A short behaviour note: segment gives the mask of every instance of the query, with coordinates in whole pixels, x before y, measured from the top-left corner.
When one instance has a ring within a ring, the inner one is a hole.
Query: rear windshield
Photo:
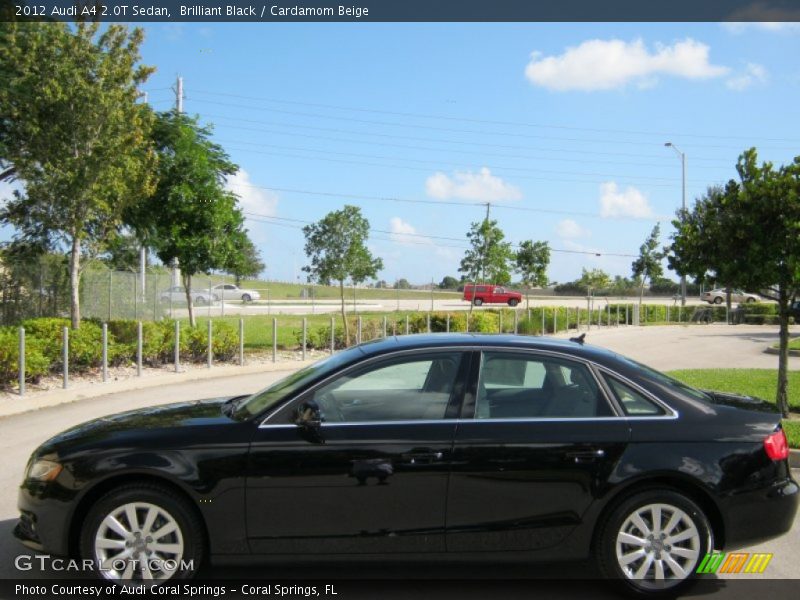
[[[643,364],[626,357],[619,355],[615,355],[619,360],[636,369],[642,376],[670,389],[677,394],[685,396],[707,403],[711,403],[712,399],[705,393],[682,382]]]

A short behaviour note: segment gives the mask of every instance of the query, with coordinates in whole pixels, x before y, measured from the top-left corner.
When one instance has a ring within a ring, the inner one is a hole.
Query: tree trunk
[[[345,299],[344,294],[344,280],[340,280],[340,287],[341,309],[341,314],[343,321],[344,337],[344,341],[345,347],[349,346],[349,327],[346,315]]]
[[[785,288],[782,284],[779,288],[779,354],[778,377],[776,405],[785,418],[789,416],[788,391],[788,370],[789,316],[789,298]]]
[[[191,292],[191,281],[192,277],[184,271],[182,271],[181,275],[186,296],[187,302],[189,319],[190,327],[195,327],[196,323],[193,308]]]
[[[77,234],[73,234],[70,255],[69,267],[70,273],[70,293],[71,297],[70,306],[71,329],[79,329],[81,317],[80,312],[79,283],[80,285],[80,260],[81,256],[80,247],[80,240]]]

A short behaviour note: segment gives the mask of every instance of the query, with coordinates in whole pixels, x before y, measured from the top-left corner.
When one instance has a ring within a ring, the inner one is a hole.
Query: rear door
[[[626,420],[615,412],[588,364],[562,356],[538,352],[489,350],[472,362],[481,369],[472,373],[473,393],[467,394],[455,441],[447,510],[447,550],[456,552],[483,551],[533,550],[558,545],[580,524],[586,510],[600,492],[626,446],[630,433]]]

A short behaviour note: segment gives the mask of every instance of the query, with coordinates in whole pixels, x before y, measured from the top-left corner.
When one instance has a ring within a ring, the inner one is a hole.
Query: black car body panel
[[[799,492],[785,461],[771,461],[762,443],[780,424],[779,414],[740,408],[748,402],[705,402],[641,371],[635,363],[600,348],[549,338],[439,334],[393,338],[363,344],[337,356],[334,366],[299,384],[289,395],[254,415],[228,408],[228,398],[162,406],[101,418],[64,432],[38,448],[31,459],[54,458],[65,467],[53,483],[23,482],[20,492],[21,521],[15,532],[28,546],[60,556],[75,552],[75,537],[89,503],[117,483],[142,478],[163,481],[185,495],[203,518],[213,558],[380,554],[426,556],[512,555],[556,559],[588,557],[598,521],[618,499],[653,484],[682,490],[707,510],[719,548],[732,548],[782,534],[792,526]],[[461,355],[455,383],[441,418],[383,422],[322,422],[318,440],[293,421],[298,407],[324,385],[365,365],[379,365],[398,356],[420,356],[444,351]],[[481,357],[490,351],[530,354],[581,366],[602,391],[604,416],[591,417],[479,419],[475,399],[481,384]],[[631,385],[662,409],[658,416],[627,416],[603,379],[608,373]]]

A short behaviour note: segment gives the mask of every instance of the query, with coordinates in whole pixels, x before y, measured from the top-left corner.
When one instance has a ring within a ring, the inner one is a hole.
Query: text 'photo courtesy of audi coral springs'
[[[791,528],[798,503],[798,486],[789,473],[787,443],[778,415],[751,398],[698,391],[643,365],[582,341],[516,336],[441,334],[394,337],[361,344],[321,360],[250,396],[184,402],[102,417],[66,431],[41,445],[32,455],[18,499],[21,517],[14,534],[27,546],[45,553],[91,559],[107,579],[160,580],[191,577],[204,562],[259,562],[277,558],[356,559],[371,555],[454,560],[479,557],[486,562],[510,559],[532,561],[596,560],[601,574],[641,594],[675,590],[690,581],[708,551],[734,549],[785,534]]]

